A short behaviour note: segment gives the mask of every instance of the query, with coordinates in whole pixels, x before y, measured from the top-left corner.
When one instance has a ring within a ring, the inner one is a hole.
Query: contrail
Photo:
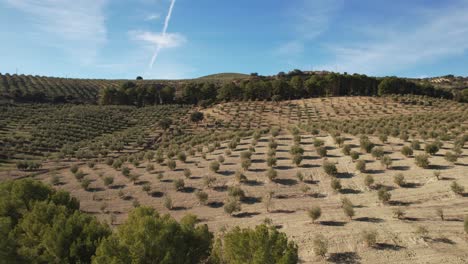
[[[166,35],[166,33],[171,17],[173,8],[176,0],[171,0],[171,2],[168,13],[165,19],[164,25],[162,33],[162,38],[163,40]],[[161,45],[162,44],[158,43],[155,51],[151,59],[150,65],[149,65],[152,70],[155,61],[161,49]]]

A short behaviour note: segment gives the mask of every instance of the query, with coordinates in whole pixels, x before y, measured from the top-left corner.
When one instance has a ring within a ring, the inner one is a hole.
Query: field
[[[409,263],[466,263],[468,241],[463,229],[463,217],[468,214],[468,192],[454,190],[454,183],[468,188],[468,151],[465,145],[468,122],[468,109],[464,103],[417,96],[394,96],[390,97],[333,97],[274,102],[259,101],[222,103],[206,109],[196,109],[189,106],[156,106],[139,108],[124,106],[84,106],[20,105],[2,109],[0,128],[3,155],[0,165],[0,180],[31,176],[69,192],[80,200],[82,210],[116,226],[121,225],[135,206],[146,205],[179,219],[188,213],[195,214],[215,232],[234,226],[253,226],[266,222],[275,226],[298,244],[302,263]],[[329,254],[325,259],[315,255],[313,239],[320,233],[328,240]],[[17,170],[15,165],[26,159],[40,161],[42,168]],[[370,248],[362,241],[363,231],[376,231],[377,237]],[[196,110],[203,112],[204,120],[192,123],[190,114]],[[309,215],[313,207],[321,207],[321,216],[314,222]],[[429,164],[415,164],[427,152]],[[335,164],[336,171],[325,169]],[[32,112],[40,114],[40,118],[33,118]],[[234,206],[232,212],[225,209],[229,205]],[[168,117],[172,123],[160,122]],[[430,151],[430,146],[436,146],[437,151]]]

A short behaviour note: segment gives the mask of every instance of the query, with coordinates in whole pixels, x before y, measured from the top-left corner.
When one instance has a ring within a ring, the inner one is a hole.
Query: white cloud
[[[152,45],[153,46],[158,46],[162,48],[174,48],[180,46],[186,42],[186,38],[182,34],[178,33],[165,33],[167,34],[159,33],[155,33],[147,31],[134,31],[130,33],[132,34],[136,40],[140,40]]]
[[[6,0],[6,3],[12,7],[28,14],[28,18],[36,29],[47,35],[41,39],[45,42],[50,42],[54,46],[61,48],[75,56],[74,57],[85,63],[89,63],[94,60],[99,48],[107,41],[106,33],[105,18],[103,10],[106,4],[106,0],[39,0]]]
[[[323,65],[323,69],[333,69],[337,64],[340,71],[357,72],[369,74],[385,75],[422,64],[434,62],[441,59],[464,54],[468,49],[468,2],[464,1],[461,5],[451,7],[446,9],[428,10],[417,12],[420,17],[422,22],[415,25],[410,23],[401,28],[396,28],[384,35],[381,32],[365,36],[362,41],[348,45],[330,44],[328,48],[335,58],[333,62]],[[364,27],[361,25],[354,25],[354,27]],[[369,39],[375,39],[370,42]]]

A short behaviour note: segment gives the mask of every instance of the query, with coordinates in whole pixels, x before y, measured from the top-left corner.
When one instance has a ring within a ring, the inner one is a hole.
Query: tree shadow
[[[410,167],[408,166],[392,166],[392,170],[402,171],[406,171],[410,169]]]
[[[423,186],[423,184],[417,183],[408,182],[402,185],[403,188],[418,188],[422,186]]]
[[[343,179],[349,179],[353,177],[353,174],[351,173],[347,173],[343,172],[341,173],[337,173],[336,178]]]
[[[147,184],[149,184],[149,181],[146,181],[142,180],[144,181],[139,181],[135,182],[135,185],[140,186]]]
[[[259,173],[261,172],[265,172],[266,170],[267,169],[262,169],[258,168],[256,169],[249,169],[249,171]]]
[[[192,193],[196,191],[197,189],[198,188],[190,187],[185,187],[179,192],[186,193]]]
[[[316,198],[326,198],[327,196],[327,195],[320,193],[312,193],[308,195],[309,197]]]
[[[413,204],[413,202],[409,202],[396,200],[391,200],[393,201],[389,201],[388,204],[392,206],[409,206]]]
[[[348,188],[343,188],[345,189],[341,189],[340,192],[342,194],[360,194],[361,192],[362,191]]]
[[[267,162],[263,159],[252,159],[251,162],[256,164],[260,163],[264,163]]]
[[[451,166],[441,165],[431,164],[430,166],[429,164],[429,169],[434,170],[446,170],[451,168]]]
[[[274,167],[278,170],[290,170],[294,168],[292,166],[288,166],[282,165],[280,166],[279,166]]]
[[[260,203],[261,202],[261,198],[257,197],[244,197],[242,200],[243,203],[251,205],[256,203]]]
[[[234,171],[226,170],[224,171],[219,171],[218,174],[225,176],[230,176],[235,174],[235,173]]]
[[[377,243],[377,246],[376,244],[375,249],[380,250],[387,250],[398,251],[402,249],[403,249],[407,248],[402,246],[392,244],[384,243]]]
[[[190,208],[188,208],[184,206],[176,206],[172,208],[172,211],[181,211],[189,209]]]
[[[258,212],[243,212],[241,213],[240,213],[233,215],[233,217],[238,218],[250,218],[252,217],[261,214]]]
[[[314,185],[319,183],[321,181],[315,180],[304,180],[304,183]]]
[[[214,188],[213,186],[213,190],[217,191],[218,192],[223,192],[227,191],[228,186],[227,188],[227,186],[215,186]]]
[[[381,174],[385,172],[385,170],[379,169],[373,169],[369,170],[366,170],[366,173],[371,174]]]
[[[113,190],[117,189],[121,189],[125,188],[126,185],[119,184],[121,185],[112,185],[108,187],[111,189],[115,189]]]
[[[300,167],[305,168],[316,168],[320,167],[320,165],[310,164],[304,164]]]
[[[296,212],[295,210],[279,209],[271,211],[271,213],[280,213],[287,214],[291,214]]]
[[[341,226],[339,227],[346,225],[346,222],[340,221],[322,221],[318,222],[322,225],[327,226]]]
[[[164,196],[164,193],[159,191],[155,191],[153,192],[149,195],[155,198],[160,198]]]
[[[216,201],[212,201],[214,202],[210,202],[206,205],[212,208],[220,208],[225,205],[224,204],[223,202]]]
[[[162,180],[160,181],[162,182],[167,183],[171,183],[174,181],[171,179],[164,179]]]
[[[255,180],[246,180],[248,181],[244,181],[243,183],[248,186],[263,186],[264,184],[265,183]]]
[[[104,188],[99,187],[96,187],[92,188],[88,188],[88,191],[91,192],[99,192],[104,191]]]
[[[359,255],[355,252],[343,252],[339,253],[331,253],[329,258],[326,260],[333,263],[342,264],[359,264],[361,259]]]
[[[363,222],[376,223],[380,223],[384,222],[384,220],[380,218],[372,217],[361,217],[353,219],[356,221]]]
[[[274,182],[278,183],[278,184],[290,186],[295,185],[297,184],[297,180],[291,179],[275,179]]]
[[[431,239],[431,241],[437,243],[441,243],[453,245],[456,244],[453,240],[446,238],[433,238],[435,239]]]

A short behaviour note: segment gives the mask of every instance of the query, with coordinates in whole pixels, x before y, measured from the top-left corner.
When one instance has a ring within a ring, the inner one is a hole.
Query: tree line
[[[128,220],[113,230],[105,223],[100,222],[93,216],[81,212],[79,201],[64,191],[58,191],[38,181],[29,179],[0,182],[0,246],[0,263],[162,263],[285,263],[298,263],[298,249],[296,244],[288,239],[286,235],[269,225],[261,225],[253,229],[234,228],[215,239],[206,224],[202,225],[195,215],[187,215],[178,222],[168,215],[161,215],[150,207],[138,207],[129,214]]]
[[[382,96],[392,94],[413,94],[468,102],[468,92],[461,92],[438,88],[428,84],[419,84],[402,78],[394,77],[379,78],[356,74],[351,75],[335,73],[317,74],[304,74],[298,70],[286,74],[279,74],[273,77],[266,77],[252,74],[250,78],[226,83],[200,82],[187,82],[179,86],[177,96],[175,87],[159,85],[138,85],[132,82],[125,83],[121,88],[107,88],[101,91],[100,104],[128,104],[140,106],[151,104],[179,103],[205,105],[226,101],[255,100],[268,100],[275,101],[319,97],[340,96]]]

